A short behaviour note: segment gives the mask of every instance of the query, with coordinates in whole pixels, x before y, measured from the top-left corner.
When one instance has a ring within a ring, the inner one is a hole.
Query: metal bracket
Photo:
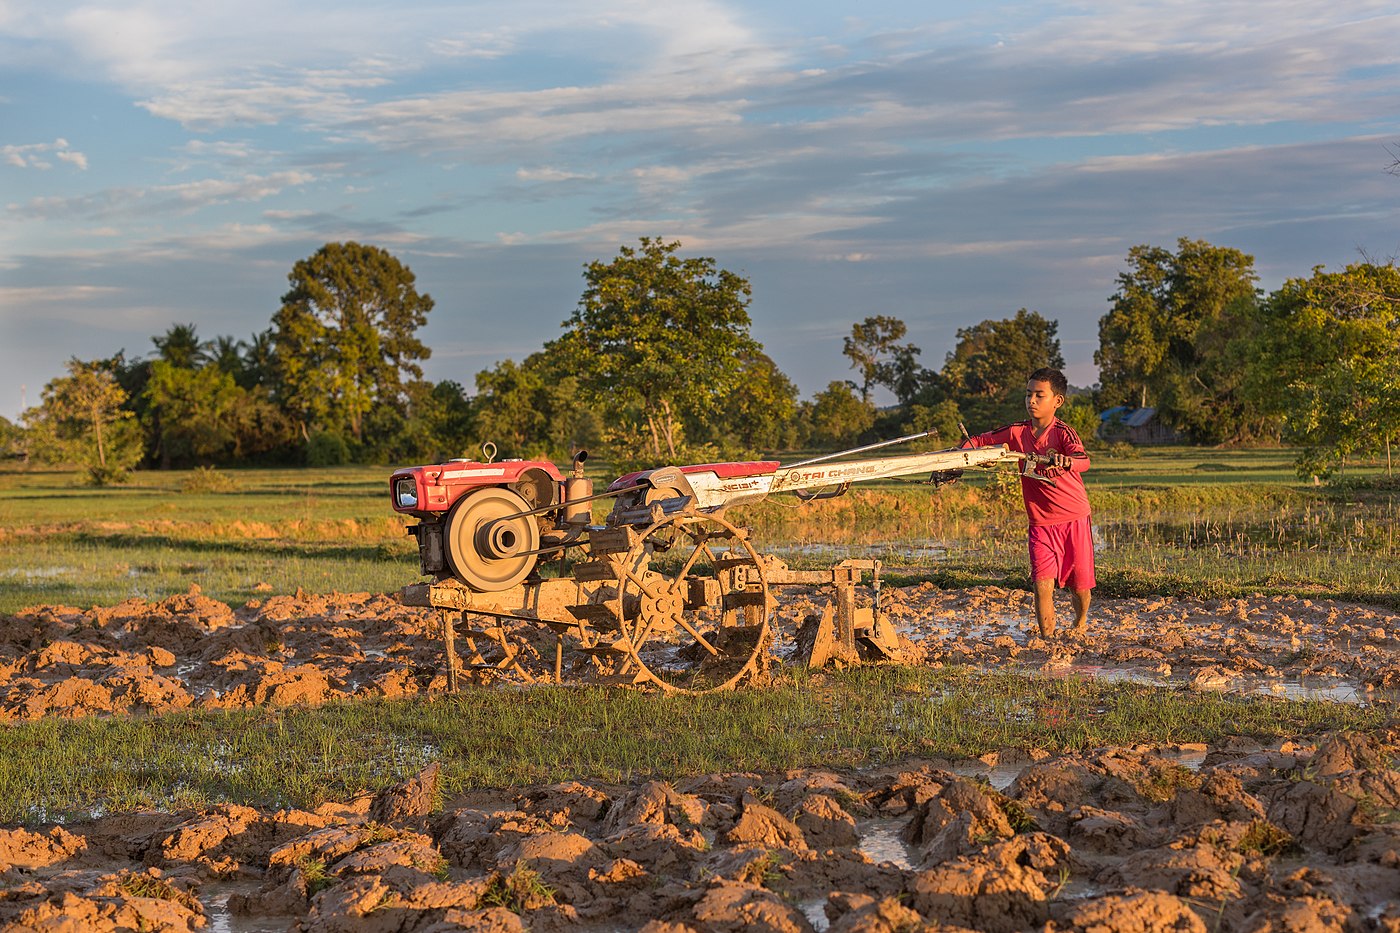
[[[806,502],[838,498],[847,493],[851,486],[851,482],[843,482],[833,489],[823,492],[812,492],[808,490],[795,490],[794,495],[799,499]]]

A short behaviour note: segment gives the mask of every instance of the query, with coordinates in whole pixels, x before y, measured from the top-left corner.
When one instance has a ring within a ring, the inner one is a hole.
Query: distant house
[[[1181,439],[1175,430],[1163,424],[1157,417],[1157,411],[1154,407],[1134,408],[1118,406],[1099,413],[1099,425],[1096,431],[1097,437],[1107,442],[1128,442],[1138,445],[1150,445],[1179,443]]]

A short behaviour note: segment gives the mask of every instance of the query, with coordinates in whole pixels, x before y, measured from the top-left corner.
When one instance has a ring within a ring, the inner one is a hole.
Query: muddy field
[[[671,784],[617,786],[573,782],[476,794],[434,810],[436,770],[384,793],[301,812],[219,806],[203,812],[121,814],[85,823],[0,830],[0,929],[445,930],[907,930],[1400,930],[1400,776],[1391,746],[1368,737],[1339,735],[1264,748],[1243,738],[1212,747],[1138,748],[1039,758],[1010,750],[976,761],[911,761],[885,769],[710,775]],[[0,620],[0,716],[8,720],[327,702],[335,698],[409,695],[443,689],[438,614],[370,595],[275,597],[234,609],[193,592],[156,603],[132,601],[108,608],[37,607]],[[1029,593],[988,588],[946,592],[923,586],[885,592],[885,607],[920,661],[1134,678],[1195,689],[1226,689],[1387,703],[1400,683],[1400,620],[1385,610],[1292,598],[1103,600],[1096,604],[1088,634],[1046,640],[1034,635]],[[791,650],[795,626],[817,607],[799,591],[778,609],[778,654]],[[521,656],[526,675],[545,676],[553,661],[553,638],[527,628],[533,644]]]

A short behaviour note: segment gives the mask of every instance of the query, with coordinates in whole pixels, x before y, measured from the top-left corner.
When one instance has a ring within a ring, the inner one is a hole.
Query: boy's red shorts
[[[1091,520],[1088,516],[1077,520],[1049,525],[1030,526],[1029,551],[1033,580],[1054,579],[1059,587],[1068,585],[1071,590],[1087,590],[1095,587],[1094,557]]]

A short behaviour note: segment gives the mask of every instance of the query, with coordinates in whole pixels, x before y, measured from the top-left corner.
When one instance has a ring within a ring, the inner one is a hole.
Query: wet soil
[[[908,761],[880,770],[712,774],[671,784],[566,783],[474,793],[435,809],[437,768],[377,796],[327,804],[312,812],[223,805],[199,811],[131,813],[60,826],[0,828],[0,929],[145,930],[841,930],[1400,930],[1400,776],[1394,751],[1400,735],[1340,735],[1263,747],[1243,737],[1212,746],[1112,749],[1050,757],[1008,751],[974,761]],[[440,614],[369,594],[297,595],[230,607],[192,592],[156,603],[133,600],[111,608],[37,607],[0,619],[0,717],[10,719],[319,703],[352,696],[396,696],[442,690]],[[993,588],[949,592],[923,586],[885,591],[882,605],[905,638],[910,661],[1129,675],[1201,689],[1283,689],[1311,683],[1369,702],[1400,684],[1400,627],[1394,614],[1362,606],[1291,598],[1103,600],[1096,604],[1088,633],[1046,640],[1033,633],[1029,594]],[[820,594],[792,591],[778,609],[778,652],[791,651],[795,625],[819,608]],[[521,676],[546,677],[553,666],[553,636],[521,629]]]
[[[110,607],[37,606],[0,619],[0,720],[115,713],[161,713],[186,708],[237,708],[313,704],[354,697],[411,695],[444,688],[440,611],[402,606],[393,595],[349,594],[278,596],[233,608],[193,590],[155,603],[135,599]],[[1030,593],[991,587],[947,591],[925,584],[884,590],[881,607],[905,641],[901,659],[910,663],[955,664],[1138,679],[1199,689],[1238,689],[1363,701],[1400,694],[1400,617],[1391,611],[1352,604],[1283,596],[1214,600],[1171,598],[1098,600],[1085,633],[1042,638],[1035,627]],[[469,681],[549,679],[554,669],[554,635],[541,625],[522,622],[503,626],[516,663],[503,672],[493,668],[504,656],[496,642],[458,625],[458,648]],[[823,593],[788,587],[774,611],[775,654],[780,660],[794,654],[796,627],[826,604]],[[570,652],[565,669],[587,674],[588,658]],[[1058,609],[1066,621],[1071,615],[1067,600]]]
[[[435,769],[382,794],[305,811],[219,806],[200,811],[131,814],[63,827],[0,830],[0,929],[408,931],[487,930],[1041,930],[1400,930],[1400,787],[1392,753],[1373,738],[1341,735],[1307,746],[1234,741],[1211,747],[1114,749],[1016,762],[1017,775],[1001,790],[968,774],[999,762],[908,761],[882,770],[712,774],[680,782],[623,786],[578,782],[476,793],[433,809]]]

